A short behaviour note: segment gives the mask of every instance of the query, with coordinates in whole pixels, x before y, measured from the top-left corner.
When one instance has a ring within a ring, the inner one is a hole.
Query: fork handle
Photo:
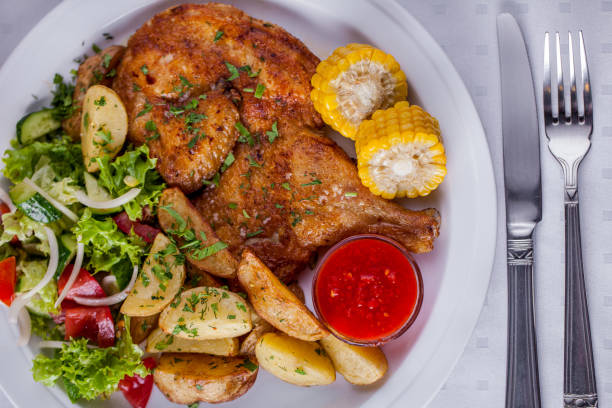
[[[533,258],[533,239],[529,237],[524,239],[508,239],[507,245],[508,289],[508,330],[506,408],[540,408],[540,399],[537,352],[534,318]]]
[[[568,199],[565,204],[566,231],[565,254],[566,252],[565,267],[566,282],[565,287],[565,326],[564,349],[564,408],[587,407],[597,407],[598,403],[588,309],[583,269],[581,245],[579,207],[577,195],[568,194]]]

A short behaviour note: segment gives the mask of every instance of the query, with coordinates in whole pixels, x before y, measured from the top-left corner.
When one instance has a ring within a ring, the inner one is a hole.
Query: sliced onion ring
[[[47,227],[44,227],[49,242],[50,254],[47,271],[41,280],[30,290],[17,296],[10,305],[8,312],[8,320],[13,324],[17,322],[21,310],[25,307],[29,300],[47,285],[53,277],[57,269],[59,258],[58,245],[54,231]]]
[[[13,203],[9,195],[5,190],[0,188],[0,200],[6,204],[9,208],[11,212],[15,212],[16,208],[16,207]]]
[[[140,193],[142,189],[140,188],[133,188],[121,196],[114,199],[105,201],[97,201],[93,200],[82,191],[76,191],[75,196],[81,204],[91,208],[98,209],[112,209],[126,204],[136,198]]]
[[[106,276],[101,280],[101,285],[105,292],[106,293],[111,295],[115,294],[119,292],[118,284],[115,276],[111,274],[110,274]]]
[[[38,343],[39,348],[61,348],[65,345],[69,345],[70,343],[69,342],[61,341],[42,341]],[[99,348],[98,346],[87,344],[86,347],[90,349],[94,349]]]
[[[21,347],[27,345],[31,337],[31,319],[29,313],[24,306],[19,312],[18,319],[19,337],[17,341],[17,345]]]
[[[55,308],[57,308],[61,303],[67,295],[77,278],[82,265],[83,260],[84,256],[84,245],[81,241],[82,237],[80,235],[77,239],[77,248],[76,253],[75,260],[71,274],[63,289],[55,303]]]
[[[125,299],[133,288],[138,274],[138,266],[134,266],[133,273],[131,278],[127,286],[122,291],[107,297],[100,298],[84,297],[78,296],[74,296],[73,299],[76,303],[87,306],[105,306],[117,304]]]
[[[64,205],[52,197],[29,178],[24,178],[22,181],[32,188],[52,204],[55,208],[61,212],[74,222],[78,222],[78,216]]]

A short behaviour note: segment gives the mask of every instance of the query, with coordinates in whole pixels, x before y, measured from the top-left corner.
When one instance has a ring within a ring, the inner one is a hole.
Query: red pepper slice
[[[10,306],[14,297],[15,293],[16,281],[16,258],[13,256],[5,259],[0,262],[0,301],[1,301],[8,306]]]
[[[126,234],[129,234],[133,228],[135,234],[139,236],[144,239],[148,243],[152,243],[160,230],[156,228],[143,223],[137,222],[130,220],[126,212],[123,212],[119,214],[114,216],[113,219],[116,224],[121,231]]]
[[[108,347],[114,345],[115,339],[115,328],[114,323],[109,306],[99,306],[93,307],[80,305],[73,301],[74,297],[79,296],[97,298],[107,296],[100,285],[85,269],[81,269],[75,281],[62,304],[62,311],[65,317],[65,339],[84,337],[95,343],[101,347]],[[58,293],[61,293],[67,282],[73,269],[73,265],[68,265],[64,270],[58,281]]]
[[[147,375],[144,379],[137,374],[133,376],[127,376],[119,382],[119,388],[128,402],[130,403],[133,408],[145,408],[147,404],[151,394],[153,386],[153,378],[152,374]],[[151,357],[143,359],[143,363],[147,369],[151,370],[157,365],[156,361]]]

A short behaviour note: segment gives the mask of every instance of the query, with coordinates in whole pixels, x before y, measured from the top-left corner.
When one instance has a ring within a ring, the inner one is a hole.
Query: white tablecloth
[[[612,114],[612,84],[612,51],[612,1],[586,0],[579,1],[553,0],[512,1],[496,0],[399,0],[425,27],[442,46],[461,75],[473,98],[484,125],[492,155],[498,188],[499,214],[504,214],[503,199],[499,81],[495,17],[499,12],[508,11],[514,14],[522,28],[528,45],[537,84],[541,83],[543,33],[547,30],[561,30],[564,34],[562,43],[567,44],[566,30],[584,29],[593,89],[595,124],[592,149],[581,167],[582,226],[584,259],[601,407],[612,403],[612,277],[607,276],[612,270],[612,202],[612,164],[609,158],[612,151]],[[561,170],[542,143],[543,219],[536,232],[536,305],[541,386],[543,407],[561,406],[563,362],[563,217]],[[503,407],[505,390],[506,315],[507,310],[504,223],[500,218],[496,258],[486,302],[474,333],[457,365],[440,392],[429,405],[433,408]],[[27,31],[59,0],[0,0],[0,65]],[[0,394],[0,407],[10,406],[9,402]],[[535,92],[541,97],[538,87]]]

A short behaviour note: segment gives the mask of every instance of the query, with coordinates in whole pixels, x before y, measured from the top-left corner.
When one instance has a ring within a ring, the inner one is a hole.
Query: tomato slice
[[[80,305],[73,301],[75,296],[91,297],[97,298],[106,296],[105,292],[97,281],[85,269],[81,269],[75,281],[62,304],[62,310],[65,320],[65,339],[84,337],[95,343],[101,347],[108,347],[114,345],[115,339],[115,328],[114,323],[109,306],[99,306],[93,307]],[[61,293],[67,282],[73,269],[73,265],[68,265],[64,270],[58,281],[58,293]]]
[[[114,222],[115,222],[120,230],[125,234],[129,234],[133,228],[135,234],[139,236],[144,239],[148,243],[152,243],[160,230],[156,228],[143,223],[137,222],[130,220],[126,212],[123,212],[113,217]]]
[[[13,256],[5,259],[0,262],[0,299],[5,305],[10,306],[14,297],[15,293],[16,281],[16,258]]]
[[[94,298],[107,296],[101,286],[93,276],[85,269],[81,268],[77,277],[74,283],[70,289],[65,299],[72,300],[74,296],[89,297],[94,297]],[[67,282],[73,270],[73,265],[69,264],[65,268],[58,281],[58,293],[61,293]]]
[[[119,382],[119,388],[128,402],[130,403],[133,408],[145,408],[151,395],[153,384],[153,377],[151,373],[144,378],[140,377],[139,375],[127,376]],[[155,360],[151,357],[143,359],[143,363],[149,370],[154,368],[157,364]]]

